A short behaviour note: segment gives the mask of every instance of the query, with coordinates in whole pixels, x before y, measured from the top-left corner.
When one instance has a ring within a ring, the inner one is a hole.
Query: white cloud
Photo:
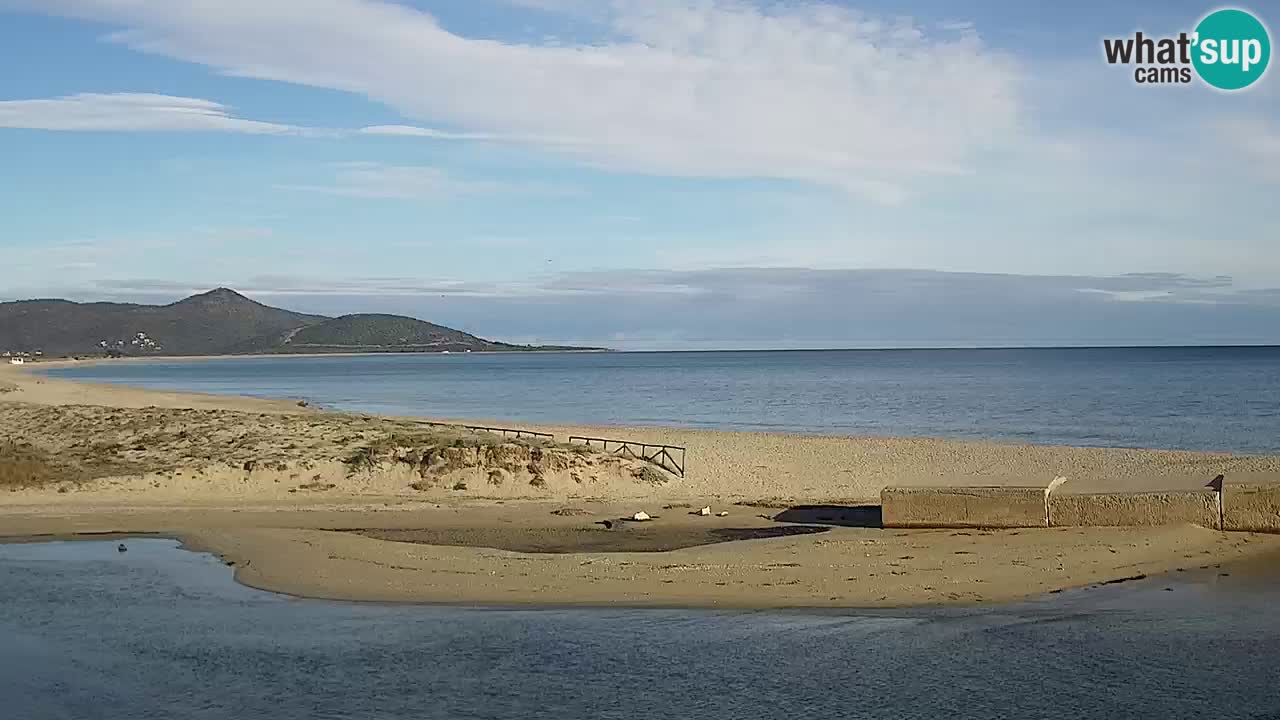
[[[410,137],[419,137],[446,140],[486,140],[498,137],[476,133],[454,133],[415,126],[397,125],[366,126],[359,130],[359,134],[372,135]]]
[[[349,162],[336,164],[332,182],[323,184],[280,185],[280,189],[317,192],[348,197],[374,199],[415,200],[434,199],[463,194],[509,193],[565,196],[578,194],[576,189],[544,183],[522,183],[474,180],[459,178],[440,168],[424,166],[398,166],[372,162]]]
[[[230,74],[345,90],[384,102],[411,118],[547,147],[590,166],[671,176],[793,179],[842,188],[888,204],[902,200],[920,178],[965,172],[977,152],[1006,138],[1018,124],[1017,69],[1010,60],[985,48],[974,32],[938,36],[906,20],[883,20],[827,4],[772,5],[764,10],[740,0],[619,0],[598,9],[612,39],[606,44],[570,46],[508,44],[453,35],[426,13],[378,0],[193,0],[181,3],[159,0],[0,0],[0,5],[16,5],[125,27],[111,38],[138,50],[210,65]]]
[[[415,137],[451,141],[466,141],[539,145],[549,146],[580,145],[589,144],[586,140],[563,137],[502,134],[496,133],[462,132],[453,132],[424,127],[404,125],[381,125],[360,128],[356,133],[364,135],[404,137]]]
[[[98,94],[83,93],[59,98],[0,101],[0,127],[68,131],[147,131],[228,132],[258,134],[294,134],[308,132],[293,126],[238,118],[231,115],[227,107],[209,100],[153,94],[133,93]]]

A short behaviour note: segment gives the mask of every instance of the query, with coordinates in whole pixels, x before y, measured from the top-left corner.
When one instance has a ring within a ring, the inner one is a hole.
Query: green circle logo
[[[1236,9],[1222,9],[1207,15],[1196,27],[1192,62],[1202,80],[1216,88],[1229,91],[1243,89],[1253,84],[1265,73],[1270,57],[1270,38],[1265,26],[1250,13]]]

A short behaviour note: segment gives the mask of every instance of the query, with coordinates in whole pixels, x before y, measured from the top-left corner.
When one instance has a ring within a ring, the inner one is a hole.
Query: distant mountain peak
[[[188,304],[237,303],[257,303],[249,298],[229,288],[219,287],[203,293],[196,294],[179,301],[175,305]]]

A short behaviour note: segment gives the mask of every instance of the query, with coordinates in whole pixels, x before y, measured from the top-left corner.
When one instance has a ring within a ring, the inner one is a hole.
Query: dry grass
[[[92,480],[221,468],[250,473],[260,470],[311,472],[321,463],[343,461],[348,475],[408,467],[416,471],[422,481],[415,489],[464,489],[456,484],[498,486],[531,475],[530,486],[546,487],[547,477],[571,474],[574,481],[597,472],[632,472],[637,480],[656,485],[665,480],[661,473],[592,449],[527,438],[518,439],[453,427],[335,413],[281,414],[148,407],[132,409],[94,406],[45,406],[0,400],[0,424],[9,439],[0,487],[27,487],[55,481],[84,482]],[[489,472],[487,484],[484,476],[438,479],[451,473],[473,469]],[[301,487],[300,492],[325,488]]]
[[[414,465],[420,464],[424,457],[428,457],[445,448],[493,447],[513,442],[488,433],[473,433],[454,429],[429,426],[418,426],[422,428],[429,427],[418,432],[396,432],[375,438],[371,441],[352,450],[342,461],[353,471],[367,471],[375,469],[384,462],[391,461]]]
[[[33,445],[8,440],[0,441],[0,488],[7,488],[11,489],[37,487],[60,481],[73,479],[65,468],[59,468],[47,452]]]
[[[444,448],[499,444],[504,441],[495,435],[406,422],[338,414],[278,415],[228,411],[151,408],[127,409],[91,406],[46,406],[0,401],[0,425],[15,442],[38,443],[61,463],[82,469],[84,479],[138,474],[223,465],[248,471],[258,468],[281,468],[328,460],[344,460],[352,471],[372,469],[392,455],[401,463],[416,460],[403,454],[420,455]]]
[[[643,465],[634,472],[636,479],[651,485],[663,485],[669,481],[669,476],[651,465]]]

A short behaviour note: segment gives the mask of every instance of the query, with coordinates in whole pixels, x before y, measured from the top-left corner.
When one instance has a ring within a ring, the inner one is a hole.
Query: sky
[[[1144,86],[1103,59],[1102,38],[1189,31],[1214,5],[1183,0],[1039,3],[1012,0],[800,1],[716,0],[0,0],[0,300],[36,297],[158,302],[225,285],[266,303],[315,313],[394,312],[516,342],[601,344],[626,349],[1142,344],[1280,343],[1280,84],[1274,69],[1248,90],[1226,94],[1201,84]],[[1243,6],[1268,23],[1279,22],[1280,1]]]

